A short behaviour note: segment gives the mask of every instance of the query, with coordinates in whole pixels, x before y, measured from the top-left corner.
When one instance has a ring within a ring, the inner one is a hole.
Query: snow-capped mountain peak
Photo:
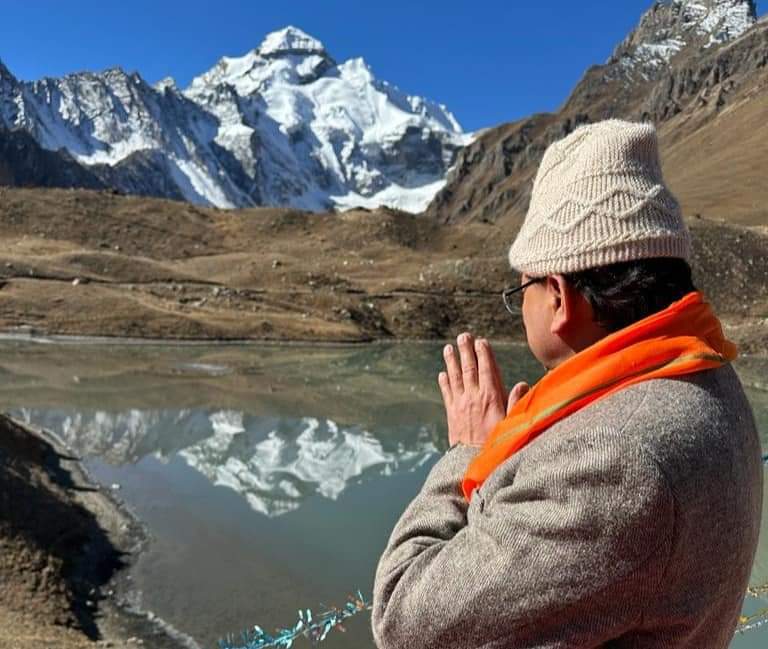
[[[324,55],[326,51],[324,45],[317,39],[309,35],[300,29],[293,26],[287,26],[287,27],[269,34],[265,37],[258,49],[260,55],[266,57],[284,54],[317,54]]]
[[[230,85],[242,96],[247,96],[264,91],[268,86],[277,85],[287,86],[303,84],[315,80],[336,63],[326,54],[321,43],[305,35],[310,40],[286,37],[278,42],[278,38],[270,38],[286,31],[272,33],[260,47],[237,57],[222,57],[213,68],[193,79],[185,93],[193,99],[198,95],[223,84]],[[303,44],[307,46],[303,48],[288,46]],[[316,43],[317,47],[310,46],[310,43]]]
[[[180,91],[170,76],[151,87],[138,75],[115,68],[99,73],[82,73],[27,83],[9,82],[0,68],[0,119],[7,127],[27,129],[44,149],[65,149],[83,165],[108,165],[110,169],[93,168],[106,183],[128,192],[165,196],[224,207],[271,205],[313,210],[387,205],[419,213],[442,185],[459,149],[470,140],[446,106],[404,93],[395,86],[379,79],[361,57],[337,64],[321,41],[292,25],[268,34],[259,46],[241,56],[223,57],[209,70],[194,78],[188,87]]]

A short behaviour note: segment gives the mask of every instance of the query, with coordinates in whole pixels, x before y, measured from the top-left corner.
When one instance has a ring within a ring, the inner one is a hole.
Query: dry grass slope
[[[748,96],[735,102],[708,122],[691,131],[682,120],[674,120],[663,127],[661,137],[664,144],[662,161],[668,183],[678,197],[685,213],[689,215],[700,214],[707,217],[724,219],[732,223],[768,227],[768,179],[765,174],[768,160],[768,91],[761,87],[752,91],[757,96]]]
[[[509,269],[505,254],[514,233],[505,220],[442,226],[427,218],[389,210],[313,214],[281,209],[257,209],[227,212],[167,201],[76,190],[0,189],[0,330],[78,335],[187,339],[253,339],[329,341],[363,341],[377,339],[449,338],[466,329],[498,339],[521,339],[521,323],[503,309],[499,291],[518,280]],[[745,332],[744,340],[757,347],[768,309],[768,235],[760,230],[707,219],[690,220],[697,244],[694,265],[701,283],[719,309]]]

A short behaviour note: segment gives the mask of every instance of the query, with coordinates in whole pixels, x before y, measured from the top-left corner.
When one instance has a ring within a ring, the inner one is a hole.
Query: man
[[[693,290],[688,263],[690,240],[677,203],[662,180],[654,127],[612,120],[580,128],[547,150],[536,177],[529,212],[509,254],[512,267],[521,273],[522,312],[529,348],[549,372],[532,388],[520,382],[506,399],[489,344],[463,333],[458,340],[458,359],[451,345],[445,348],[446,371],[438,376],[448,418],[450,449],[433,467],[422,489],[396,524],[375,574],[372,628],[379,649],[525,649],[542,648],[723,649],[732,639],[756,549],[762,501],[762,465],[754,418],[730,362],[737,354],[701,294]]]

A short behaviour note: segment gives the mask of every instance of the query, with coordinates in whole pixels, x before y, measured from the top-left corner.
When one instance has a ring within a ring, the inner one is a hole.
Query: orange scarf
[[[720,324],[700,292],[692,292],[663,310],[609,335],[570,358],[549,372],[514,405],[506,417],[496,425],[479,453],[469,465],[462,482],[462,490],[467,501],[471,500],[473,489],[481,485],[498,466],[555,423],[595,401],[641,381],[665,377],[673,377],[718,367],[736,358],[737,348],[723,336]]]

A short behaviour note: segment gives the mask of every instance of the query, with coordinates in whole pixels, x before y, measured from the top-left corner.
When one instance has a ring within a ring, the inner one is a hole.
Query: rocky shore
[[[0,601],[0,649],[37,649],[41,647],[63,649],[82,649],[102,647],[129,649],[144,646],[160,649],[187,649],[197,646],[133,605],[134,597],[125,570],[146,541],[145,529],[109,493],[91,482],[79,461],[50,433],[23,426],[4,415],[0,416],[0,575],[3,585]]]

